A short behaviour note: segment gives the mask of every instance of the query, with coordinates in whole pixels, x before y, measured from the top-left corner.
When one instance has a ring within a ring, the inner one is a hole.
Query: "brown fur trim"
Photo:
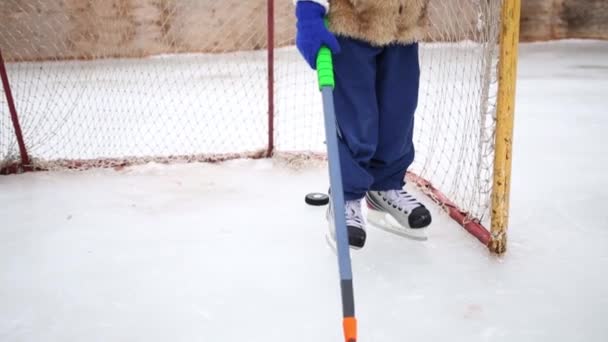
[[[428,23],[427,12],[427,7],[429,0],[330,0],[330,29],[336,34],[363,40],[378,46],[387,45],[393,43],[399,43],[408,44],[422,39],[425,35]]]

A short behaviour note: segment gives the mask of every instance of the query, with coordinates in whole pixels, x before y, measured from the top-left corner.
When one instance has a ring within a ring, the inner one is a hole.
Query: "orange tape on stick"
[[[346,317],[348,318],[344,318],[344,322],[343,322],[345,341],[348,342],[356,342],[357,340],[357,321],[355,317]]]

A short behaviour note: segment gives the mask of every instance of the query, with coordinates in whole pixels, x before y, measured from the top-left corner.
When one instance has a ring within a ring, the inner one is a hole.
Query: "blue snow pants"
[[[334,56],[334,64],[336,84],[334,91],[336,117],[339,133],[339,145],[345,200],[361,199],[370,190],[380,191],[401,189],[404,185],[404,177],[415,156],[413,140],[414,116],[418,102],[420,71],[418,55],[418,44],[402,45],[396,44],[380,47],[376,47],[364,41],[338,36],[342,51]]]

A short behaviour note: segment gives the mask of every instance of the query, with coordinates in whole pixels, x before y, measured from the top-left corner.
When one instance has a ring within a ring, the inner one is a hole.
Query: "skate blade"
[[[397,222],[394,218],[387,213],[381,212],[374,210],[370,209],[368,212],[368,222],[380,229],[384,230],[390,233],[403,237],[418,241],[424,241],[428,240],[427,229],[425,228],[417,229],[413,229],[408,227],[404,227]]]
[[[328,232],[327,234],[326,232],[325,237],[326,242],[330,248],[333,252],[333,253],[337,255],[337,248],[336,243]]]
[[[330,248],[333,252],[333,253],[337,255],[337,246],[336,242],[333,238],[329,232],[325,234],[325,238],[326,242]],[[361,249],[362,248],[351,246],[349,246],[350,250],[353,251],[357,251]]]

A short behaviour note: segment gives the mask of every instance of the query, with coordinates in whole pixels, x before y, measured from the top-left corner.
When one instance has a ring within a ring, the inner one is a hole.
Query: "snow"
[[[325,243],[324,209],[304,205],[305,193],[327,190],[327,171],[323,166],[293,170],[274,160],[239,160],[219,164],[147,165],[119,170],[33,173],[0,178],[0,341],[341,341],[338,277],[336,257]],[[501,257],[492,256],[475,240],[433,206],[435,220],[426,243],[410,241],[370,227],[367,248],[352,254],[360,341],[608,341],[608,272],[608,216],[604,207],[608,200],[608,158],[602,141],[607,130],[608,42],[563,41],[521,45],[508,254]]]

